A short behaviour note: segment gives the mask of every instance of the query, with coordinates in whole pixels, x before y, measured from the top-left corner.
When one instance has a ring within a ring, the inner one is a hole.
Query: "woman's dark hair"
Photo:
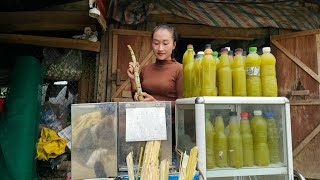
[[[151,38],[153,38],[155,32],[160,29],[166,29],[170,32],[171,32],[173,36],[172,39],[173,37],[173,42],[177,42],[178,40],[178,35],[175,29],[176,28],[168,24],[160,24],[158,25],[153,29]],[[175,51],[174,49],[171,55],[171,58],[175,59],[174,58]]]
[[[174,42],[177,42],[178,38],[178,36],[176,32],[175,27],[172,26],[168,24],[160,24],[158,25],[154,28],[152,32],[152,36],[151,37],[153,38],[155,32],[160,29],[166,29],[173,34],[173,38]]]

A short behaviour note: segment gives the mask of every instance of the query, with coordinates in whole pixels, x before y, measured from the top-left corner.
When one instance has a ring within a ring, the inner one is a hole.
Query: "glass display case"
[[[71,165],[72,179],[85,179],[109,177],[113,177],[117,176],[118,169],[117,166],[117,110],[117,103],[90,103],[86,104],[72,104],[71,109],[72,142],[71,151]]]
[[[293,167],[291,138],[290,107],[288,99],[284,97],[196,97],[192,98],[177,99],[176,103],[176,139],[177,149],[183,152],[188,151],[194,146],[198,146],[198,169],[205,179],[280,179],[293,180]]]

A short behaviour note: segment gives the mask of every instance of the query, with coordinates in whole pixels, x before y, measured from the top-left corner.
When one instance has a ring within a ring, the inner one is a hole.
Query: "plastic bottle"
[[[259,166],[268,166],[270,162],[268,145],[267,142],[267,124],[266,120],[262,117],[262,111],[260,110],[255,110],[254,113],[254,115],[251,121],[251,127],[253,135],[254,149],[254,154],[255,164]]]
[[[205,55],[201,62],[202,68],[202,74],[201,91],[200,95],[203,96],[215,96],[217,95],[216,86],[216,62],[213,57],[212,54],[212,49],[206,49],[205,51]]]
[[[277,96],[278,94],[278,89],[276,75],[276,71],[275,67],[276,61],[275,57],[271,54],[271,48],[269,47],[265,47],[261,50],[263,50],[263,54],[261,56],[261,75],[262,95],[265,96]]]
[[[205,122],[206,146],[206,167],[207,169],[211,169],[217,166],[215,164],[214,149],[214,136],[215,134],[213,125],[211,121],[210,120],[210,113],[206,112],[205,117]]]
[[[213,57],[216,61],[216,69],[218,69],[220,60],[219,61],[218,52],[217,51],[213,51],[212,54]],[[216,76],[216,91],[218,96],[218,85],[219,85],[217,73]]]
[[[225,135],[224,122],[222,116],[217,116],[215,120],[215,136],[214,140],[215,144],[215,161],[217,166],[220,167],[227,167],[228,156],[227,151],[227,136]]]
[[[184,53],[183,60],[183,96],[186,97],[191,97],[193,88],[193,74],[194,56],[194,50],[192,45],[190,43],[187,47],[187,51]]]
[[[229,127],[228,144],[228,150],[229,154],[228,154],[230,165],[230,166],[235,168],[239,168],[243,166],[243,152],[242,141],[242,137],[240,133],[239,125],[237,119],[237,113],[235,112],[231,112],[230,115]]]
[[[244,69],[244,63],[242,54],[243,50],[240,48],[239,48],[235,50],[235,54],[234,59],[232,66],[232,80],[233,96],[245,96],[247,95],[246,86],[246,73]]]
[[[246,58],[246,68],[247,86],[247,96],[261,96],[262,94],[261,89],[260,70],[261,59],[259,55],[256,53],[257,49],[256,47],[250,47],[249,50],[249,54]]]
[[[278,140],[279,136],[278,135],[278,131],[274,117],[272,112],[264,112],[264,116],[266,119],[268,126],[268,128],[267,135],[270,159],[270,163],[276,163],[280,162],[279,153],[279,147]]]
[[[219,84],[218,92],[219,96],[232,96],[232,74],[230,64],[230,60],[228,56],[228,52],[227,49],[223,48],[221,50],[221,54],[220,58],[219,67],[217,71]]]
[[[202,75],[202,67],[201,63],[204,56],[204,52],[203,51],[199,51],[196,56],[193,68],[193,86],[192,95],[193,97],[200,96],[201,89]]]
[[[243,112],[239,115],[241,116],[240,125],[240,130],[242,138],[243,156],[243,166],[247,166],[250,167],[254,165],[254,158],[253,143],[253,139],[248,118],[248,114],[247,112]]]

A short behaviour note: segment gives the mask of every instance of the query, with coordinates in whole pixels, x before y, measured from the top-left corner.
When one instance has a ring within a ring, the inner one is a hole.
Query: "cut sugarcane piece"
[[[194,176],[196,171],[197,157],[198,153],[198,149],[197,147],[193,147],[190,152],[190,156],[188,162],[186,174],[186,176],[185,180],[192,180],[193,176]]]
[[[158,160],[161,142],[159,141],[148,141],[146,144],[143,160],[143,162],[141,174],[141,180],[159,180],[159,170],[158,168],[159,164],[159,160]]]
[[[136,174],[136,180],[138,180],[138,177],[140,173],[141,162],[142,160],[143,152],[144,148],[142,146],[140,149],[139,161],[138,164],[138,168]]]
[[[168,180],[169,172],[169,161],[166,159],[165,159],[161,161],[160,166],[160,179],[158,180]]]
[[[133,153],[131,152],[127,155],[126,159],[128,170],[128,176],[129,180],[134,180],[134,175],[133,160]]]
[[[179,180],[185,180],[186,176],[187,167],[189,159],[189,157],[186,152],[184,153],[183,153],[182,157],[182,161],[180,165],[179,174]]]

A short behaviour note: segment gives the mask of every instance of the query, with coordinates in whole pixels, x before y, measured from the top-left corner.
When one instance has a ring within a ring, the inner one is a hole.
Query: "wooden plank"
[[[63,38],[54,37],[38,36],[29,35],[13,34],[6,34],[0,33],[0,42],[6,43],[21,44],[26,44],[38,46],[52,47],[61,48],[68,48],[84,50],[99,52],[100,50],[100,42],[93,42],[86,40]]]
[[[293,157],[297,156],[301,151],[315,136],[319,134],[320,130],[320,124],[304,139],[293,151]]]
[[[112,46],[113,42],[113,38],[112,34],[113,24],[111,24],[109,29],[108,30],[108,46],[109,44],[108,53],[108,58],[107,75],[107,94],[106,101],[109,102],[111,101],[112,89],[112,80],[110,79],[112,74],[112,55],[113,49],[112,51],[113,47]]]
[[[313,138],[305,147],[295,158],[294,156],[294,169],[298,171],[300,173],[306,178],[311,180],[320,179],[320,174],[319,170],[320,164],[320,155],[319,157],[320,151],[319,145],[320,141],[320,134],[319,134]]]
[[[214,35],[214,37],[228,37],[249,38],[269,38],[269,32],[267,28],[221,28],[204,25],[178,24],[170,24],[175,27],[178,34],[182,34],[180,35],[185,37],[190,36],[195,36],[195,35],[199,36],[203,36]]]
[[[122,91],[121,95],[122,94],[121,96],[125,98],[132,98],[132,94],[131,91]]]
[[[320,83],[320,76],[319,76],[315,73],[299,59],[293,55],[283,46],[278,42],[276,40],[272,39],[271,42],[280,50],[285,54],[300,67],[305,71],[318,82]]]
[[[320,34],[317,34],[316,37],[316,44],[315,48],[316,46],[317,56],[317,63],[318,71],[318,75],[320,75]],[[319,86],[319,98],[320,96],[320,84]]]
[[[112,60],[111,58],[112,62],[112,73],[116,73],[117,65],[117,57],[118,53],[117,55],[118,51],[117,52],[118,48],[118,36],[117,34],[113,34],[112,53]],[[116,91],[116,86],[115,82],[112,82],[112,88],[111,92],[113,95]]]
[[[133,99],[131,98],[112,98],[112,101],[115,102],[133,102]]]
[[[95,21],[96,20],[88,16],[88,11],[62,11],[27,11],[5,12],[0,12],[0,25],[1,27],[0,32],[7,32],[28,31],[83,31],[84,27],[91,27],[92,29],[96,29]]]
[[[116,35],[126,35],[131,36],[129,35],[136,36],[146,36],[151,38],[151,32],[143,31],[130,30],[124,29],[113,29],[113,34]]]
[[[98,78],[97,97],[97,102],[105,102],[106,98],[106,91],[107,77],[108,59],[108,36],[107,32],[103,31],[101,33],[101,50],[99,55]]]
[[[320,105],[320,99],[308,99],[306,100],[296,100],[290,101],[290,105],[293,106],[297,106],[312,105]]]
[[[204,36],[192,35],[183,35],[179,36],[182,38],[186,38],[201,39],[223,39],[238,40],[253,40],[256,38],[242,37],[232,37],[218,36],[206,35],[208,36],[202,35]]]
[[[279,35],[277,35],[271,36],[271,39],[276,40],[285,39],[297,37],[302,36],[317,34],[320,34],[320,29],[316,29],[314,30],[309,30],[297,32],[290,33]]]
[[[291,94],[293,96],[305,96],[310,94],[310,91],[308,90],[301,90],[297,91],[292,91]]]

